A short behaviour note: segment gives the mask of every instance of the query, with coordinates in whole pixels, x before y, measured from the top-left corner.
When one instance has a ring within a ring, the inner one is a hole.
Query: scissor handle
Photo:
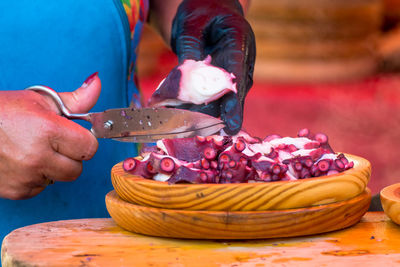
[[[88,121],[90,121],[90,116],[88,113],[84,113],[80,114],[78,113],[74,114],[70,112],[66,106],[64,104],[61,98],[57,92],[51,88],[46,86],[40,85],[34,85],[24,89],[26,90],[30,90],[38,92],[42,92],[50,96],[54,101],[57,105],[62,115],[69,119],[82,119]]]

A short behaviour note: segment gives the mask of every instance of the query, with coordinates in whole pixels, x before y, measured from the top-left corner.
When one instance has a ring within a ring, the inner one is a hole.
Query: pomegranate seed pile
[[[214,135],[205,137],[197,136],[192,138],[170,139],[165,139],[158,141],[156,146],[144,148],[139,155],[143,158],[127,158],[123,163],[123,167],[126,172],[146,178],[161,181],[165,181],[171,184],[178,183],[237,183],[283,181],[295,180],[337,174],[353,167],[354,163],[349,161],[343,154],[335,154],[328,142],[328,137],[322,133],[313,134],[307,129],[303,129],[298,132],[298,137],[282,137],[278,135],[270,135],[263,139],[253,137],[243,131],[235,136],[226,136]]]

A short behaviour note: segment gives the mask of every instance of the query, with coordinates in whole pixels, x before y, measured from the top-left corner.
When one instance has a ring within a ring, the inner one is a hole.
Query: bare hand
[[[76,179],[82,171],[82,160],[90,160],[97,150],[98,143],[96,138],[87,130],[74,122],[59,115],[58,109],[51,98],[35,92],[21,90],[23,91],[0,91],[0,197],[12,199],[23,199],[35,196],[45,188],[47,179],[58,181],[71,181]],[[96,75],[75,91],[70,93],[61,93],[60,95],[69,110],[74,113],[82,113],[87,112],[93,107],[97,100],[101,89],[100,79]]]

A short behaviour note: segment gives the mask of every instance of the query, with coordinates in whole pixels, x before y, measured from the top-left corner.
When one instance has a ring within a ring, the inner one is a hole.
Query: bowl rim
[[[399,202],[400,204],[400,183],[394,183],[396,184],[392,184],[385,187],[380,191],[380,197],[390,201]]]
[[[362,193],[349,199],[324,205],[309,207],[290,209],[255,211],[234,211],[186,210],[144,206],[124,201],[114,190],[108,193],[105,200],[108,212],[119,226],[129,231],[147,235],[172,238],[209,239],[219,239],[223,240],[232,239],[253,239],[280,238],[319,234],[325,232],[346,228],[358,222],[368,209],[371,198],[370,190],[366,188]],[[289,235],[287,228],[300,224],[300,228],[294,227]],[[171,231],[171,227],[181,225],[181,229]],[[310,227],[310,223],[315,224],[316,227]],[[278,228],[277,225],[284,224]]]
[[[323,209],[327,207],[333,207],[342,205],[346,203],[356,202],[363,198],[367,197],[371,197],[371,191],[367,186],[360,194],[349,199],[343,200],[341,201],[324,204],[306,207],[291,208],[276,210],[233,210],[234,211],[226,210],[199,210],[177,209],[173,209],[160,207],[146,206],[135,203],[124,201],[118,194],[115,189],[108,192],[105,197],[110,199],[112,201],[116,201],[125,205],[155,212],[161,212],[183,214],[188,214],[195,215],[201,213],[201,214],[220,215],[224,214],[235,215],[254,215],[271,214],[294,213],[306,210],[311,212]]]

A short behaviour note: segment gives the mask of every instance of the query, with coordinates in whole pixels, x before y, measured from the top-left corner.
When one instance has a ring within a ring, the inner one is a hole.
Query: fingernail
[[[83,83],[81,87],[85,88],[89,86],[93,81],[98,74],[98,72],[94,72],[96,73],[91,74]]]

